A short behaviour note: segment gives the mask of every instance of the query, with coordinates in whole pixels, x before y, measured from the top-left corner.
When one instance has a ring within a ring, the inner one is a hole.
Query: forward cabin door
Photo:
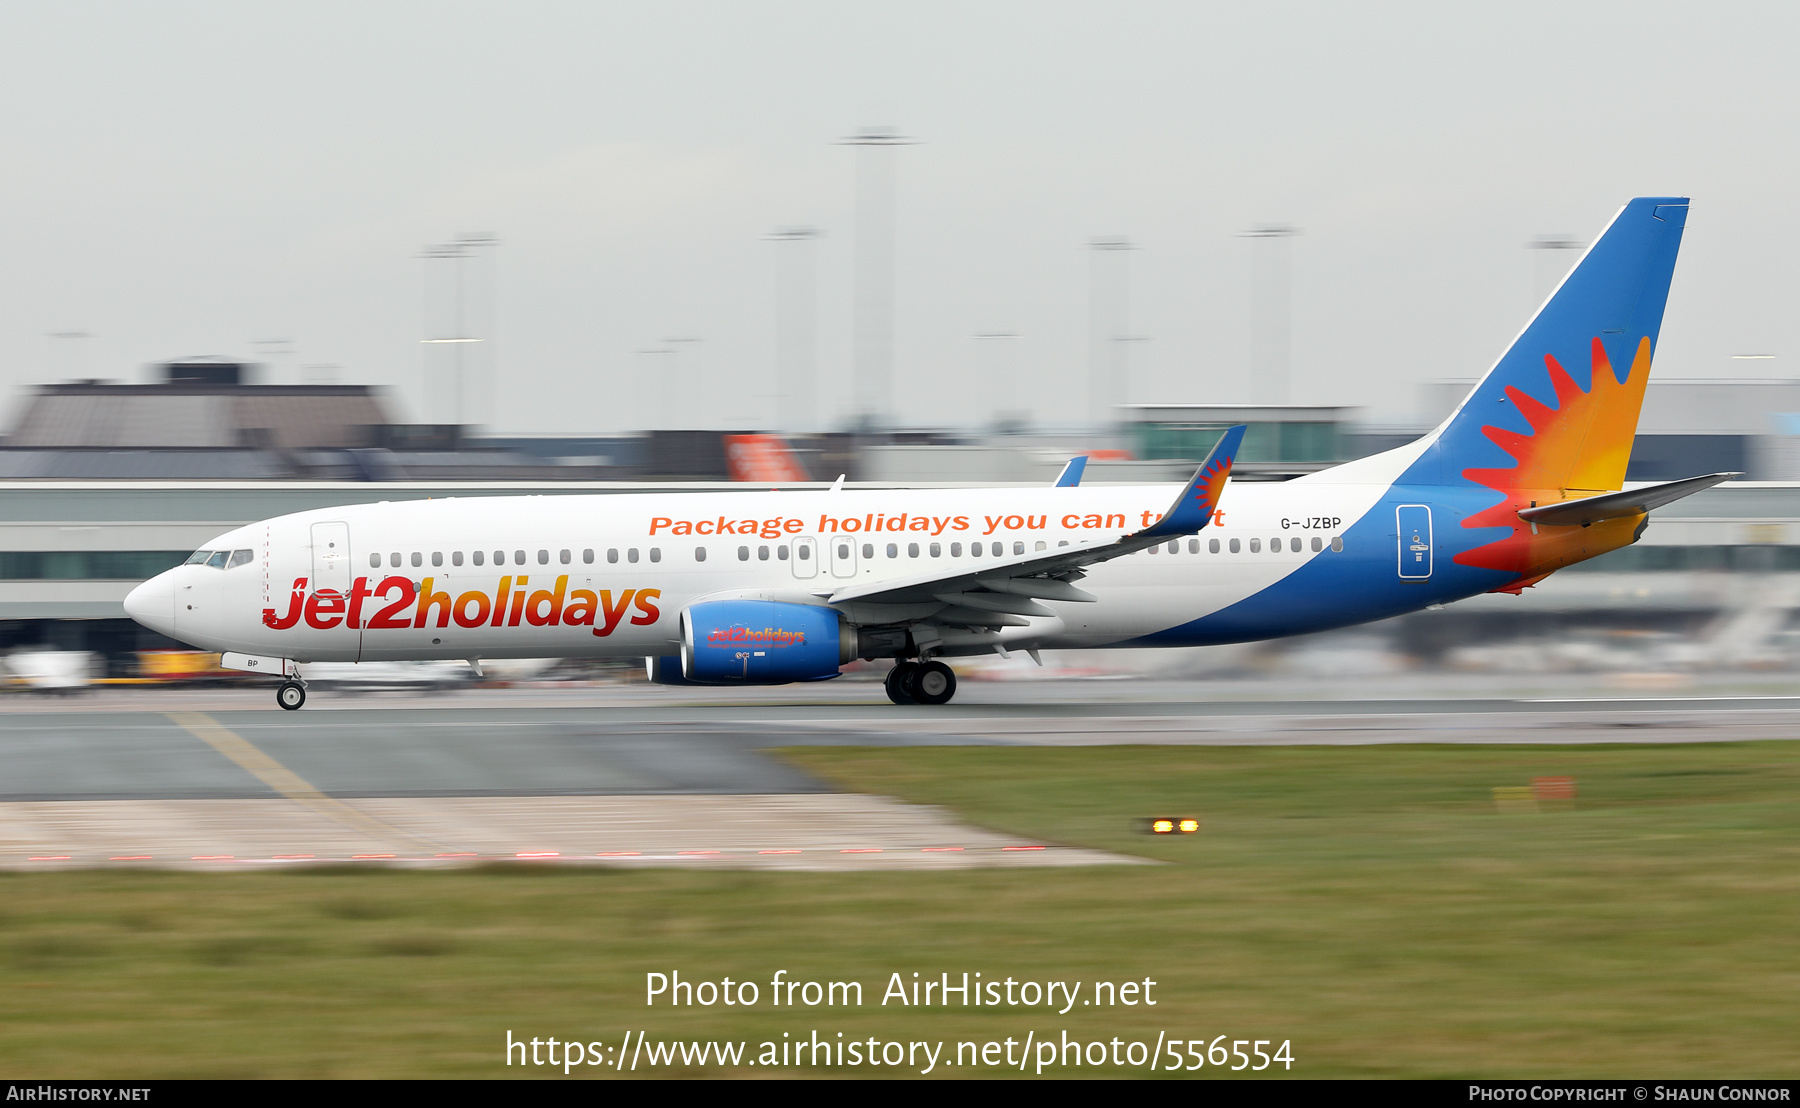
[[[1426,505],[1402,505],[1397,507],[1398,539],[1398,574],[1401,579],[1421,580],[1428,579],[1432,572],[1432,524],[1430,507]]]
[[[816,540],[811,537],[798,537],[793,540],[790,564],[794,578],[809,579],[815,577],[818,572],[818,554]]]
[[[327,522],[311,525],[313,574],[312,591],[330,590],[346,596],[350,590],[351,564],[348,525],[342,522]]]

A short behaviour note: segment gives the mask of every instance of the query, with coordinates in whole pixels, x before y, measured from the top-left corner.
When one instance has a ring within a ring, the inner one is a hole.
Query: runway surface
[[[1683,695],[1398,696],[1391,699],[1210,698],[1218,689],[1197,683],[1133,681],[973,684],[950,706],[895,708],[868,682],[805,690],[675,690],[629,686],[364,694],[316,692],[300,713],[279,712],[266,689],[102,690],[67,699],[0,696],[0,867],[303,864],[335,860],[393,864],[452,864],[480,858],[584,859],[599,864],[844,868],[1095,863],[1125,859],[972,829],[937,810],[837,792],[764,751],[788,745],[980,745],[1714,742],[1800,738],[1800,697],[1720,691]]]

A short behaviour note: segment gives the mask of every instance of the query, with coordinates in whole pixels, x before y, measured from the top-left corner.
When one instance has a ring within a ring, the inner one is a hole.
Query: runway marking
[[[417,836],[374,818],[323,793],[303,778],[256,746],[203,713],[166,713],[168,718],[207,744],[282,796],[334,821],[383,839],[395,839],[420,845],[428,845]]]
[[[1800,700],[1800,696],[1769,694],[1746,694],[1723,696],[1614,697],[1590,697],[1538,698],[1521,700],[1516,703],[1542,703],[1547,704],[1570,703],[1624,704],[1678,704],[1692,702],[1745,701],[1789,701]]]

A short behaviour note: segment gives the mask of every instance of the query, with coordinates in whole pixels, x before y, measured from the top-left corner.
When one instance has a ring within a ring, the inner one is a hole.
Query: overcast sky
[[[1008,331],[1025,401],[1040,421],[1080,419],[1087,395],[1089,239],[1131,237],[1132,400],[1221,402],[1248,399],[1250,225],[1294,223],[1293,400],[1363,405],[1375,420],[1410,419],[1421,380],[1482,373],[1533,307],[1532,237],[1559,232],[1588,240],[1629,196],[1689,193],[1694,203],[1656,365],[1660,376],[1794,375],[1800,163],[1800,4],[1550,4],[850,3],[81,3],[0,5],[0,382],[6,390],[68,374],[144,380],[148,363],[195,353],[257,358],[259,340],[292,340],[275,381],[298,380],[301,365],[338,364],[340,380],[389,386],[404,419],[422,415],[423,247],[467,231],[498,235],[498,403],[486,422],[508,431],[604,431],[641,424],[651,397],[633,378],[675,360],[704,376],[684,389],[699,425],[760,425],[773,421],[776,227],[811,224],[826,233],[817,245],[819,366],[826,412],[848,405],[856,152],[833,141],[869,124],[893,124],[920,142],[898,152],[896,364],[899,417],[914,424],[960,424],[982,417],[976,332]],[[668,359],[639,354],[671,337],[699,338]]]

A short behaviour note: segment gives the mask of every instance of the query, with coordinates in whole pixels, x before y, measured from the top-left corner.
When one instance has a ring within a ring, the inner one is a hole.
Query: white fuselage
[[[678,614],[695,600],[722,595],[817,599],[845,586],[978,568],[996,558],[1125,536],[1155,522],[1180,485],[1127,487],[847,491],[835,490],[466,498],[377,504],[301,512],[220,534],[206,549],[253,552],[237,567],[185,564],[141,586],[127,606],[138,620],[201,648],[310,661],[515,657],[607,657],[669,654],[679,637]],[[1081,586],[1097,603],[1044,602],[1057,615],[997,633],[947,635],[944,653],[990,649],[994,642],[1053,648],[1117,645],[1203,617],[1266,589],[1314,559],[1348,557],[1331,544],[1383,494],[1385,486],[1303,481],[1274,484],[1234,482],[1223,505],[1200,535],[1089,568]],[[856,623],[918,618],[852,602],[840,607]],[[1392,551],[1367,553],[1391,563]]]

